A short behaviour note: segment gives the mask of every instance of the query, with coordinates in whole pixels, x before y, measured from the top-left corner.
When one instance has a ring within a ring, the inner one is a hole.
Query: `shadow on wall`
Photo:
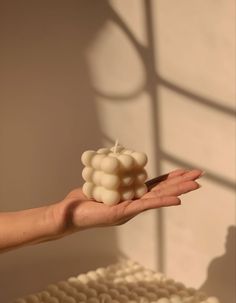
[[[208,294],[216,296],[221,300],[219,301],[226,303],[230,303],[235,302],[236,296],[236,290],[235,286],[236,278],[236,262],[235,258],[236,254],[236,226],[229,226],[226,241],[226,246],[225,244],[226,250],[224,255],[214,259],[210,264],[208,268],[208,275],[206,280],[200,288],[202,290]]]
[[[105,24],[108,17],[107,1],[92,2],[82,1],[42,1],[34,2],[27,0],[23,3],[18,1],[2,1],[0,5],[1,35],[2,46],[0,79],[2,86],[0,119],[1,123],[0,174],[0,191],[1,211],[10,211],[35,207],[62,199],[69,191],[81,184],[81,172],[80,155],[84,150],[101,146],[102,139],[94,101],[91,79],[85,56],[86,49]],[[61,240],[20,249],[1,255],[0,262],[0,302],[8,302],[19,296],[40,290],[50,283],[87,270],[112,263],[116,260],[118,252],[115,230],[111,229],[97,229],[80,233]]]
[[[194,168],[194,164],[177,157],[169,152],[162,150],[161,141],[161,129],[159,113],[159,90],[163,87],[183,97],[188,99],[190,106],[195,103],[209,111],[219,113],[226,115],[230,118],[234,118],[236,114],[235,110],[225,105],[224,100],[211,99],[170,81],[161,75],[158,70],[158,49],[155,49],[155,33],[158,29],[153,27],[152,13],[153,9],[151,1],[147,0],[143,0],[143,10],[146,22],[147,46],[143,46],[135,37],[120,15],[111,7],[111,16],[114,23],[122,30],[124,35],[129,39],[138,55],[145,71],[146,81],[143,86],[134,91],[124,94],[108,94],[96,87],[94,91],[96,95],[101,97],[109,102],[135,102],[136,98],[144,92],[148,94],[150,98],[151,112],[150,122],[153,129],[153,138],[152,138],[154,153],[159,156],[155,164],[157,175],[162,171],[161,160],[166,160],[175,165],[188,168]],[[228,232],[226,251],[225,255],[214,260],[210,265],[208,278],[201,288],[209,294],[218,296],[224,303],[230,303],[235,301],[235,227],[231,227]],[[157,260],[158,266],[161,271],[165,271],[165,258],[166,254],[165,247],[165,219],[163,211],[159,210],[157,219],[158,247],[158,256]],[[205,177],[213,182],[230,190],[235,188],[235,183],[229,179],[209,171]],[[103,134],[105,140],[110,143],[114,142],[114,138],[110,138],[107,134]],[[208,170],[203,167],[198,167],[204,170]]]
[[[154,8],[152,2],[148,0],[142,0],[143,12],[145,16],[145,29],[147,41],[147,45],[142,45],[137,39],[123,19],[115,10],[112,6],[109,7],[111,19],[122,32],[132,45],[139,57],[140,61],[144,68],[146,82],[135,90],[125,94],[121,93],[112,94],[104,92],[102,89],[94,88],[94,92],[97,96],[101,97],[109,102],[136,102],[136,98],[145,92],[149,97],[151,110],[150,121],[153,132],[152,140],[153,154],[157,155],[152,164],[156,169],[156,175],[162,174],[162,160],[167,161],[177,166],[190,169],[196,166],[192,163],[187,162],[168,151],[163,150],[161,145],[162,137],[162,132],[159,113],[160,111],[160,101],[159,92],[161,88],[167,89],[178,95],[188,99],[190,105],[195,103],[209,111],[216,112],[226,115],[230,118],[236,118],[236,111],[228,106],[224,105],[224,100],[219,100],[207,98],[205,96],[190,90],[185,87],[170,81],[159,73],[158,66],[158,47],[155,42],[156,33],[158,30],[156,26],[154,28],[153,15]],[[163,210],[159,209],[157,213],[157,249],[158,253],[157,260],[158,267],[160,271],[165,271],[165,257],[166,253],[165,248],[165,219]],[[235,189],[235,183],[231,180],[209,171],[204,167],[199,164],[199,168],[207,172],[206,178],[216,183],[229,189]],[[104,132],[103,136],[105,140],[111,144],[115,141],[115,138],[110,138]]]

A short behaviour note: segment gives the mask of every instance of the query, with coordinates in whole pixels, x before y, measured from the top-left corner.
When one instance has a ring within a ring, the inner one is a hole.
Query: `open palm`
[[[97,202],[93,200],[88,200],[80,188],[78,188],[70,192],[63,201],[55,205],[55,219],[60,233],[68,233],[79,230],[95,227],[102,227],[106,226],[119,225],[124,223],[140,213],[146,210],[169,206],[179,205],[181,202],[179,196],[181,195],[199,188],[199,184],[195,180],[199,178],[202,174],[202,171],[197,169],[191,170],[178,169],[167,174],[151,180],[146,183],[148,187],[149,191],[139,199],[125,201],[113,206],[108,206],[102,203]]]

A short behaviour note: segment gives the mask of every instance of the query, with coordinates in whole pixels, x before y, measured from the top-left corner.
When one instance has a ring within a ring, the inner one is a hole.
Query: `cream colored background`
[[[101,266],[115,262],[119,256],[127,256],[151,268],[164,271],[171,277],[220,297],[224,303],[232,303],[235,299],[235,184],[235,4],[233,0],[225,1],[202,0],[193,2],[185,0],[175,2],[167,0],[145,1],[138,0],[102,1],[13,1],[0,2],[1,37],[0,80],[1,85],[0,118],[0,211],[18,210],[38,206],[62,199],[69,190],[81,184],[81,173],[80,155],[84,150],[112,144],[117,136],[125,146],[146,152],[149,156],[148,172],[150,177],[166,172],[176,167],[198,167],[207,171],[200,190],[185,196],[180,207],[159,210],[145,213],[122,227],[86,231],[61,240],[13,251],[0,256],[0,302],[10,302],[13,298],[42,289],[47,284]]]

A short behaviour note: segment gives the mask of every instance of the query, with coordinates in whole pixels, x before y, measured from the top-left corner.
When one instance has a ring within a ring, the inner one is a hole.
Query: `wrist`
[[[41,227],[42,232],[43,230],[43,238],[50,240],[51,239],[55,238],[60,235],[59,223],[59,219],[57,214],[58,204],[58,203],[50,205],[43,207],[42,217],[41,215],[39,224]]]
[[[64,236],[73,232],[74,231],[72,215],[72,212],[70,211],[71,199],[68,199],[70,198],[62,200],[62,201],[52,205],[50,205],[45,213],[45,220],[47,223],[49,227],[49,231],[51,239],[55,239],[60,238]]]
[[[54,216],[54,209],[56,204],[52,205],[49,205],[33,209],[27,210],[25,212],[26,216],[28,219],[28,227],[32,226],[32,233],[29,233],[29,238],[28,238],[26,243],[33,244],[51,240],[58,237],[58,232],[57,223]]]

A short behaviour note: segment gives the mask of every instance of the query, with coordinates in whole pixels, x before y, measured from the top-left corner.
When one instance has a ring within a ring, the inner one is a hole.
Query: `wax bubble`
[[[164,275],[163,273],[157,272],[155,273],[154,274],[154,278],[159,281],[163,280],[165,276]]]
[[[190,295],[192,295],[196,293],[197,291],[197,290],[191,287],[190,287],[186,289]]]
[[[90,287],[86,289],[86,293],[88,297],[96,297],[97,295],[97,291],[94,289]]]
[[[179,289],[178,294],[183,297],[187,297],[189,295],[187,290],[180,290]]]
[[[120,294],[118,298],[118,302],[123,303],[128,303],[129,302],[129,298],[125,295],[124,294]]]
[[[145,182],[147,178],[147,174],[145,170],[143,170],[139,172],[136,176],[136,182],[139,183],[144,183]]]
[[[100,293],[102,294],[98,294],[100,295],[98,296],[102,303],[103,302],[107,302],[105,303],[111,302],[112,299],[110,295],[106,293]]]
[[[137,166],[141,166],[142,167],[146,165],[147,161],[147,157],[145,153],[139,152],[134,152],[133,151],[132,156],[135,160],[135,162]]]
[[[83,171],[82,172],[82,176],[85,181],[90,181],[92,180],[92,176],[94,171],[93,168],[89,167],[84,167]]]
[[[169,296],[169,293],[167,289],[163,288],[159,288],[157,292],[159,297],[164,297],[165,298]]]
[[[95,298],[89,298],[87,302],[88,303],[99,303],[100,302],[99,299]]]
[[[106,275],[106,269],[101,267],[102,268],[98,268],[97,267],[96,272],[102,277]]]
[[[102,195],[104,190],[101,186],[95,186],[92,194],[94,199],[99,202],[100,202],[104,199],[102,199]]]
[[[82,301],[86,301],[87,299],[87,297],[84,293],[78,292],[76,296],[79,302]]]
[[[27,303],[27,301],[26,300],[22,298],[20,298],[16,299],[13,303]]]
[[[105,204],[110,205],[114,205],[120,202],[120,196],[119,192],[118,192],[114,190],[108,190],[104,189],[102,195],[102,200],[104,203]]]
[[[157,303],[170,303],[170,300],[167,298],[161,298],[157,300]]]
[[[121,193],[121,197],[122,201],[127,200],[132,200],[134,197],[135,192],[134,191],[132,188],[125,188],[127,189],[123,189]]]
[[[57,285],[51,284],[49,285],[48,285],[47,289],[50,293],[50,294],[54,295],[59,289]]]
[[[112,189],[114,190],[118,188],[120,184],[120,179],[117,175],[111,174],[106,174],[104,173],[101,180],[101,185],[108,189]]]
[[[119,153],[115,153],[111,152],[108,154],[108,156],[116,158],[118,158],[120,154]]]
[[[95,151],[89,150],[90,151],[86,151],[82,154],[81,159],[82,163],[86,166],[90,166],[91,165],[91,161],[94,155],[96,154]]]
[[[182,300],[180,296],[176,295],[171,295],[170,300],[171,303],[182,303]]]
[[[47,287],[48,290],[51,291],[58,290],[58,286],[55,284],[49,284]]]
[[[133,158],[129,155],[122,154],[120,155],[119,155],[118,159],[119,159],[121,166],[122,169],[125,170],[131,170],[133,168],[134,164],[134,162]]]
[[[78,281],[76,277],[72,276],[73,277],[68,278],[68,282],[74,284],[72,283],[76,284]]]
[[[119,294],[119,290],[118,292],[115,288],[112,288],[108,290],[111,297],[114,299],[118,298]]]
[[[133,152],[134,151],[129,149],[125,149],[122,151],[122,155],[123,154],[131,155]]]
[[[210,297],[208,298],[207,298],[206,302],[209,303],[220,303],[219,299],[215,297]]]
[[[141,185],[140,185],[135,188],[135,198],[140,198],[147,192],[147,188],[145,184]]]
[[[140,298],[139,302],[142,303],[149,303],[150,301],[144,296],[140,296]],[[156,302],[157,302],[157,301],[156,300]]]
[[[43,292],[40,292],[39,296],[41,297],[39,298],[46,301],[49,297],[50,299],[50,293],[47,291],[42,291]]]
[[[127,275],[125,278],[126,281],[130,283],[135,282],[137,282],[137,280],[135,276],[131,275]]]
[[[98,273],[95,271],[89,271],[87,274],[89,278],[94,279],[92,280],[97,280],[99,277]],[[94,283],[96,283],[95,281]]]
[[[145,296],[146,292],[147,292],[145,287],[139,286],[139,287],[135,289],[136,293],[141,296]],[[144,284],[143,286],[145,286]]]
[[[175,282],[175,285],[179,290],[184,289],[185,289],[185,285],[181,282]]]
[[[123,151],[124,149],[122,146],[118,145],[119,146],[114,146],[109,150],[115,153],[119,153]]]
[[[100,283],[96,283],[96,285],[93,285],[93,288],[99,293],[103,293],[108,291],[108,289],[106,285]]]
[[[72,297],[67,297],[63,298],[63,303],[76,303],[76,300]]]
[[[157,299],[157,295],[156,294],[152,292],[148,292],[147,294],[146,292],[146,297],[151,301],[156,301]]]
[[[108,154],[110,152],[109,148],[101,148],[97,150],[97,153],[100,154]]]
[[[77,291],[74,287],[70,286],[66,289],[66,292],[72,296],[73,296],[78,293],[77,292]]]
[[[98,170],[94,171],[92,178],[93,183],[96,185],[101,185],[102,175],[103,177],[103,172]]]
[[[69,283],[66,281],[62,281],[58,282],[59,289],[60,288],[62,289],[65,290],[69,287],[70,287]]]
[[[117,159],[113,157],[108,156],[104,158],[103,157],[101,164],[101,168],[104,172],[108,173],[112,173],[111,174],[116,172],[119,166],[119,163]]]
[[[77,279],[81,282],[85,284],[90,280],[87,276],[86,274],[82,274],[78,275]]]
[[[174,285],[167,285],[167,288],[170,293],[177,293],[178,290],[177,289]]]
[[[165,283],[169,285],[173,285],[175,283],[174,279],[166,278],[165,281]]]
[[[38,297],[39,296],[33,295],[28,295],[26,298],[27,303],[39,303],[40,301]]]
[[[93,194],[94,184],[90,182],[86,182],[86,184],[85,182],[82,188],[83,193],[88,197],[86,198],[91,198],[89,199],[93,198]]]
[[[128,174],[124,174],[122,177],[122,180],[121,181],[123,186],[129,186],[134,182],[134,178],[130,173],[126,173]]]
[[[125,295],[129,294],[129,288],[128,290],[127,286],[123,285],[119,285],[115,287],[117,288],[116,289],[122,294],[127,294]]]
[[[196,297],[201,300],[208,298],[207,297],[206,293],[202,291],[198,291],[195,295],[195,297]]]
[[[134,291],[130,291],[128,294],[128,295],[131,300],[135,300],[136,303],[139,299],[139,297]]]
[[[94,155],[91,161],[91,164],[94,169],[99,170],[100,170],[101,166],[102,159],[106,157],[104,154],[97,154],[95,155]]]

